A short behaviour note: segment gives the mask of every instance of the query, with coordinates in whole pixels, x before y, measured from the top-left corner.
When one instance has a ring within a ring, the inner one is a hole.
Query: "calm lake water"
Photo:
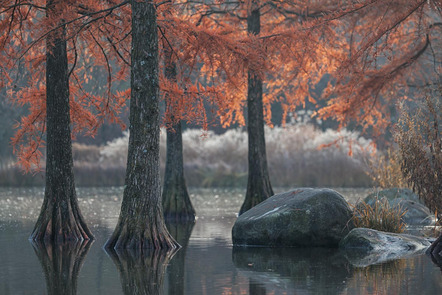
[[[117,221],[123,188],[78,188],[77,192],[82,211],[96,238],[95,242],[56,248],[33,245],[27,240],[39,212],[43,196],[43,188],[0,188],[0,294],[209,294],[415,294],[442,294],[442,273],[427,256],[422,255],[407,259],[401,259],[360,268],[361,262],[335,249],[302,249],[232,248],[231,230],[244,196],[243,190],[228,190],[190,189],[191,198],[197,212],[198,220],[190,227],[169,226],[170,230],[184,247],[176,253],[160,253],[106,252],[101,248],[112,232]],[[369,190],[338,189],[348,200],[353,201],[366,195]]]

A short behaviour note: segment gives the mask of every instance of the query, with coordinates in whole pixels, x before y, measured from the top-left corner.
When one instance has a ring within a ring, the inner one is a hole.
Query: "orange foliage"
[[[114,86],[117,81],[129,80],[131,19],[129,5],[129,1],[114,1],[110,0],[96,1],[87,0],[77,1],[62,1],[59,13],[53,18],[45,17],[45,1],[37,1],[29,2],[17,0],[0,2],[0,29],[7,32],[0,40],[0,71],[6,73],[0,81],[8,90],[9,97],[17,104],[30,106],[30,114],[17,124],[18,130],[12,141],[19,161],[26,170],[38,166],[41,155],[40,149],[44,144],[42,137],[45,131],[45,51],[48,33],[58,30],[60,22],[66,26],[68,46],[68,58],[71,69],[70,74],[70,94],[72,135],[85,132],[93,136],[98,126],[106,119],[122,124],[118,116],[120,111],[129,95],[129,91],[117,91]],[[165,41],[159,43],[172,48],[174,61],[178,64],[179,72],[175,83],[160,76],[162,94],[167,96],[172,102],[173,120],[196,120],[206,127],[208,123],[203,102],[207,101],[219,110],[219,115],[226,124],[236,120],[243,123],[242,108],[245,85],[244,78],[247,69],[254,69],[258,74],[264,66],[264,54],[247,35],[240,31],[218,27],[211,29],[211,21],[205,20],[198,22],[195,17],[185,13],[180,2],[166,2],[158,1],[159,36]],[[105,91],[99,91],[93,75],[106,75]],[[166,124],[172,117],[166,113]],[[27,73],[21,77],[21,71]]]
[[[211,36],[206,39],[199,34],[200,43],[207,44],[215,33],[219,36],[220,44],[214,43],[213,50],[207,51],[207,55],[197,55],[203,65],[200,72],[201,77],[210,77],[210,82],[215,83],[224,101],[220,101],[216,104],[220,109],[220,117],[224,126],[236,121],[244,125],[243,109],[246,99],[247,73],[248,69],[265,81],[264,98],[264,109],[266,121],[270,123],[271,112],[270,105],[276,101],[282,102],[284,113],[283,123],[288,113],[294,111],[297,106],[304,106],[307,101],[316,103],[318,97],[313,97],[312,90],[324,75],[337,66],[337,62],[329,57],[339,55],[342,49],[338,47],[332,47],[322,41],[325,36],[331,37],[340,35],[330,26],[321,25],[319,19],[325,13],[340,8],[336,1],[269,1],[248,0],[244,1],[196,1],[184,2],[181,6],[186,7],[188,19],[198,27],[210,28]],[[260,33],[256,36],[247,34],[247,17],[252,9],[260,9]],[[240,49],[239,44],[246,47]],[[238,53],[238,58],[232,55]]]
[[[113,40],[129,29],[118,26],[131,20],[125,13],[115,13],[115,9],[122,8],[128,1],[117,4],[112,1],[60,1],[58,13],[53,17],[46,17],[46,1],[15,1],[0,1],[0,31],[5,32],[0,39],[0,60],[1,86],[6,87],[9,98],[19,106],[29,106],[29,114],[16,124],[18,130],[11,140],[20,163],[26,171],[39,167],[41,156],[40,149],[44,146],[43,136],[45,132],[46,109],[45,82],[46,43],[51,41],[48,35],[60,29],[60,24],[66,24],[68,47],[68,58],[70,66],[70,94],[72,133],[87,132],[93,135],[99,125],[106,118],[122,124],[118,116],[128,92],[115,92],[112,88],[112,81],[127,79],[127,68],[116,65],[116,69],[120,68],[118,75],[114,75],[110,61],[116,56],[128,55],[119,51],[124,48],[114,46]],[[108,76],[107,91],[95,94],[85,88],[91,88],[93,79],[92,74],[99,70],[92,71],[93,67],[103,68]]]
[[[264,106],[266,121],[270,122],[271,104],[276,101],[282,101],[285,116],[307,102],[317,103],[319,98],[311,91],[327,73],[334,77],[323,95],[328,99],[327,106],[316,113],[323,118],[333,118],[343,123],[353,120],[367,127],[375,125],[380,129],[387,124],[388,112],[386,103],[399,96],[406,97],[405,87],[411,83],[418,84],[434,80],[434,72],[439,72],[439,64],[423,59],[438,41],[439,18],[442,5],[439,1],[396,0],[338,1],[325,0],[309,1],[199,1],[174,0],[169,2],[157,0],[160,46],[160,54],[170,50],[172,62],[177,65],[177,79],[172,81],[160,74],[160,91],[170,102],[165,118],[166,126],[175,120],[196,121],[205,127],[209,124],[204,105],[210,105],[224,126],[234,123],[245,124],[243,110],[246,103],[247,73],[251,71],[265,81]],[[12,141],[21,164],[28,170],[39,163],[41,155],[38,151],[43,145],[42,136],[45,131],[45,50],[48,33],[57,30],[57,22],[66,24],[68,40],[68,55],[70,67],[71,118],[74,135],[83,132],[93,135],[97,128],[106,119],[122,124],[118,116],[131,90],[117,89],[118,82],[129,80],[131,25],[129,1],[100,0],[63,1],[62,8],[55,20],[45,17],[45,1],[4,0],[0,2],[0,31],[5,32],[0,38],[0,87],[6,87],[9,96],[16,104],[29,106],[30,113],[17,124],[18,130]],[[246,20],[251,10],[259,8],[261,16],[261,29],[259,35],[248,35]],[[99,85],[94,75],[106,77],[106,85]],[[431,72],[424,69],[430,65],[434,68]]]
[[[334,30],[347,33],[338,38],[327,38],[328,44],[335,47],[344,44],[340,54],[336,56],[336,67],[331,72],[334,78],[325,91],[325,97],[328,101],[327,106],[318,112],[322,118],[333,118],[344,124],[351,121],[360,123],[364,128],[373,127],[374,131],[380,132],[390,123],[390,109],[396,100],[419,95],[415,88],[410,86],[420,87],[437,83],[440,79],[440,36],[442,3],[438,0],[431,1],[423,0],[368,0],[349,3],[325,17],[324,23],[329,20],[334,20]]]

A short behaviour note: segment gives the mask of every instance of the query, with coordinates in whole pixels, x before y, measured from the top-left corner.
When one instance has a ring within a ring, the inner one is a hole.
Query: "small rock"
[[[427,248],[431,245],[431,241],[425,238],[406,234],[400,234],[383,232],[371,229],[363,228],[355,228],[344,238],[343,238],[339,244],[340,249],[344,250],[349,261],[356,266],[366,266],[372,264],[384,262],[390,260],[408,257],[424,253]]]

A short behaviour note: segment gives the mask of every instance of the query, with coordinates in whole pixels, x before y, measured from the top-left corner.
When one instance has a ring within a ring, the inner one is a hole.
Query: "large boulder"
[[[427,207],[423,203],[418,196],[408,189],[394,188],[390,188],[368,195],[364,200],[365,203],[373,207],[377,201],[384,199],[388,200],[389,203],[392,208],[396,208],[400,206],[402,210],[406,212],[402,218],[405,223],[409,225],[421,225],[419,226],[434,225],[435,223],[435,219],[433,215]]]
[[[423,254],[427,248],[431,245],[431,240],[425,238],[412,235],[391,233],[364,228],[355,228],[345,237],[343,238],[339,244],[340,249],[345,251],[347,257],[354,266],[363,267],[371,264],[375,264],[395,259],[411,257],[415,255]]]
[[[352,228],[352,213],[345,199],[337,192],[330,189],[302,188],[275,195],[271,197],[239,216],[232,229],[232,236],[233,244],[237,246],[303,247],[314,246],[337,247],[340,241]]]

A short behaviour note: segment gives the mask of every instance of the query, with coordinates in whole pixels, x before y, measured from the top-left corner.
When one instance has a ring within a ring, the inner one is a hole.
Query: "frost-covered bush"
[[[371,152],[371,141],[363,138],[359,133],[349,131],[344,129],[340,131],[332,130],[321,131],[312,125],[301,120],[295,120],[286,127],[265,128],[269,173],[274,187],[315,186],[330,186],[339,187],[370,186],[371,182],[365,171],[364,157]],[[248,142],[247,133],[241,129],[231,129],[222,134],[216,134],[211,131],[189,129],[184,131],[183,138],[184,165],[186,181],[189,186],[205,187],[212,186],[235,186],[245,188],[247,181],[247,172]],[[123,137],[114,139],[103,146],[92,146],[73,144],[75,177],[78,186],[98,186],[123,185],[124,181],[127,157],[129,133],[125,132]],[[164,171],[166,152],[166,131],[162,128],[160,136],[160,157],[161,171]],[[19,172],[9,174],[18,176],[13,178],[23,177]],[[320,147],[332,143],[329,147]],[[15,181],[9,181],[12,186]],[[6,170],[0,172],[8,174]]]
[[[310,124],[299,123],[291,125],[285,128],[278,127],[271,129],[266,127],[266,145],[270,175],[274,185],[287,186],[368,186],[370,182],[365,172],[364,158],[372,149],[372,142],[362,137],[356,132],[351,132],[344,129],[340,131],[332,130],[321,131]]]
[[[312,124],[296,123],[285,127],[266,128],[266,141],[269,172],[274,186],[365,186],[369,185],[370,181],[365,172],[364,158],[371,148],[371,141],[361,137],[359,133],[346,130],[336,131],[331,129],[324,131],[317,129]],[[183,132],[184,167],[188,186],[244,186],[247,180],[247,167],[248,141],[246,132],[240,129],[231,129],[222,134],[216,134],[211,131],[205,132],[201,130],[190,129]],[[101,149],[100,165],[106,167],[125,166],[127,153],[128,133],[124,137],[116,139],[109,143]],[[160,141],[161,165],[164,171],[166,149],[166,132],[162,129]],[[328,147],[321,147],[321,146],[332,144]]]
[[[107,166],[125,166],[127,161],[129,135],[128,130],[123,133],[123,137],[117,138],[109,142],[101,149],[100,153],[100,157],[99,159],[100,165]]]
[[[201,130],[186,130],[183,134],[184,167],[188,184],[196,186],[245,186],[247,179],[247,135],[245,132],[235,129],[228,130],[224,133],[218,135],[211,131],[203,133]]]

